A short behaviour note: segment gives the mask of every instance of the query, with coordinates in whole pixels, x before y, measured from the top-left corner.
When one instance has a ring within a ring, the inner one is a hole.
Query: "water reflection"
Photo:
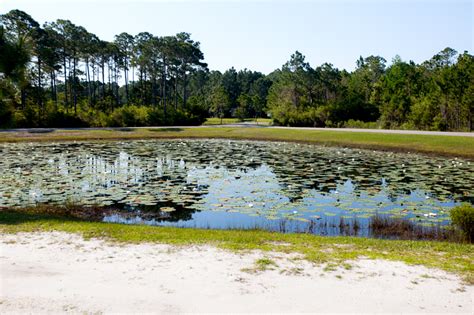
[[[283,143],[216,140],[173,140],[167,141],[93,142],[50,144],[4,144],[0,146],[2,157],[0,161],[0,207],[22,206],[40,203],[73,203],[104,206],[104,221],[113,222],[222,228],[241,228],[262,227],[279,230],[296,230],[304,228],[320,229],[319,234],[334,234],[342,218],[349,222],[357,217],[363,230],[367,219],[375,214],[385,214],[397,217],[405,217],[421,224],[447,224],[448,209],[460,201],[473,201],[474,181],[474,168],[468,160],[430,157],[420,155]]]

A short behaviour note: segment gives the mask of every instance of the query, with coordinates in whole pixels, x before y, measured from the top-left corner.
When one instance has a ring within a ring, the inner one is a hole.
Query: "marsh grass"
[[[414,240],[419,239],[458,242],[462,242],[463,238],[461,233],[462,232],[452,226],[442,226],[438,224],[437,225],[425,226],[417,224],[404,218],[396,218],[388,216],[374,215],[369,222],[369,227],[371,236],[379,238],[387,238],[410,239]]]
[[[470,242],[463,235],[462,231],[455,226],[441,226],[440,224],[425,226],[417,224],[405,218],[396,218],[386,215],[376,215],[368,219],[368,223],[362,236],[385,239],[416,240],[425,240],[459,242]],[[298,223],[290,219],[284,218],[278,221],[277,225],[256,224],[250,227],[240,226],[230,226],[223,229],[227,230],[235,230],[242,231],[246,230],[265,231],[284,233],[327,235],[336,235],[356,237],[359,236],[362,229],[361,224],[357,218],[350,219],[345,219],[341,217],[338,222],[330,222],[326,220],[310,220],[304,224]],[[105,215],[122,213],[123,210],[110,206],[105,206],[93,205],[85,206],[71,202],[67,202],[61,205],[39,204],[28,207],[23,207],[3,208],[4,213],[17,213],[11,218],[21,217],[21,214],[30,215],[33,217],[40,216],[47,216],[53,218],[68,220],[102,222]],[[202,229],[211,229],[209,224]],[[139,214],[146,217],[146,212]],[[189,228],[198,228],[196,225]]]

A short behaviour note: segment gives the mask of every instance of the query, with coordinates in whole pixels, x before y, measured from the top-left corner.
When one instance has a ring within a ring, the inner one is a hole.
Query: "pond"
[[[287,232],[309,231],[316,234],[331,235],[341,234],[341,221],[357,223],[359,235],[367,235],[368,220],[376,214],[398,218],[405,218],[424,226],[435,225],[442,226],[449,223],[449,209],[461,201],[474,202],[474,162],[457,158],[432,157],[421,155],[290,143],[217,140],[145,140],[132,141],[0,144],[0,208],[19,207],[44,203],[63,204],[67,202],[83,205],[100,206],[99,219],[105,222],[225,229],[238,228],[260,228]]]

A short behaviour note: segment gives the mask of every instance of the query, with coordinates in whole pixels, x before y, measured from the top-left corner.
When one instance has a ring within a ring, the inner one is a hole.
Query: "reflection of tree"
[[[144,193],[167,201],[160,201],[155,205],[131,204],[115,202],[112,213],[123,218],[130,218],[138,216],[144,220],[148,220],[176,222],[180,220],[192,220],[192,215],[196,210],[191,207],[205,192],[202,187],[187,183],[187,175],[185,163],[180,159],[173,159],[167,156],[156,157],[150,152],[133,155],[122,151],[116,152],[115,159],[110,159],[110,153],[105,157],[100,154],[92,154],[84,158],[83,166],[81,171],[93,175],[90,186],[99,186],[105,188],[117,185],[122,189],[126,189],[130,193],[138,198]],[[189,197],[189,193],[194,197],[185,201],[179,199],[183,197]],[[168,212],[159,210],[165,207],[175,210]]]
[[[161,199],[173,199],[172,202],[180,203],[180,190],[186,190],[188,170],[194,166],[199,169],[208,167],[218,168],[224,172],[251,172],[267,164],[276,191],[293,202],[299,202],[309,189],[328,194],[350,179],[354,186],[354,193],[374,196],[383,191],[392,201],[417,189],[439,198],[452,196],[456,199],[474,203],[474,186],[473,167],[465,161],[381,152],[350,150],[284,143],[211,140],[173,140],[162,141],[94,142],[28,145],[24,144],[10,145],[0,163],[1,169],[8,170],[0,184],[0,190],[8,192],[14,187],[25,187],[18,195],[17,200],[29,199],[24,194],[34,188],[42,191],[45,201],[52,200],[57,203],[78,197],[88,204],[98,200],[108,202],[126,199],[126,192],[131,196],[147,195]],[[175,206],[178,210],[165,216],[177,217],[179,211],[188,211]],[[3,198],[10,204],[19,203],[15,200]],[[259,183],[260,178],[256,176],[250,183]],[[263,194],[268,190],[264,184]]]
[[[302,152],[295,150],[289,154],[284,155],[276,150],[270,148],[271,156],[280,156],[280,158],[267,162],[273,169],[284,191],[294,200],[299,200],[306,189],[314,189],[321,192],[328,193],[332,191],[349,179],[353,182],[356,191],[364,191],[373,196],[384,190],[394,199],[398,196],[408,194],[412,191],[419,189],[431,194],[441,197],[457,196],[457,199],[473,202],[474,197],[465,191],[474,186],[474,180],[458,170],[454,170],[456,177],[463,180],[446,181],[446,175],[452,174],[438,165],[444,161],[439,161],[429,158],[418,157],[414,158],[409,156],[395,158],[391,153],[349,150],[345,151],[341,149],[323,149],[309,146],[300,148]],[[295,187],[293,183],[302,184]],[[386,185],[381,180],[386,179]],[[465,171],[469,173],[473,169]],[[287,189],[289,185],[291,189]]]
[[[179,204],[173,201],[169,201],[167,202],[162,202],[152,206],[145,205],[129,206],[125,205],[117,207],[117,210],[111,212],[120,216],[124,218],[129,218],[138,216],[144,220],[154,220],[158,222],[170,222],[187,221],[192,219],[192,214],[199,210],[190,207],[193,203],[191,202],[183,204]],[[176,209],[174,211],[168,212],[159,210],[164,207]]]

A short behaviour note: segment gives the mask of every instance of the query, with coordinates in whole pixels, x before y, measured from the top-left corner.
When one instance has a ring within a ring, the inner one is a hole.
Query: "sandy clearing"
[[[84,240],[78,235],[55,232],[45,233],[23,233],[15,235],[0,235],[0,313],[48,313],[69,312],[74,313],[147,312],[160,313],[207,312],[277,312],[281,313],[310,312],[327,312],[466,313],[473,313],[474,286],[464,286],[458,277],[441,271],[418,266],[410,266],[397,262],[362,260],[352,263],[353,268],[349,270],[324,271],[323,266],[314,265],[293,255],[256,252],[237,254],[217,249],[211,246],[179,247],[157,244],[121,245],[107,243],[101,240]],[[253,268],[256,260],[263,257],[271,257],[278,265],[275,269],[256,273],[241,271],[245,268]]]

